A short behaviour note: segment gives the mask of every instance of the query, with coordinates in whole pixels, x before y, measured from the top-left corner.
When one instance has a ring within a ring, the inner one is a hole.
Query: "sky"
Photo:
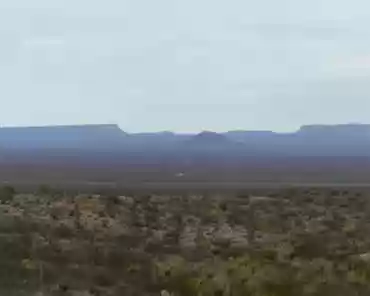
[[[366,0],[261,0],[257,1],[237,0],[0,0],[0,125],[5,126],[116,123],[125,131],[136,132],[170,130],[180,132],[191,132],[204,130],[223,131],[234,129],[292,131],[305,124],[370,123],[370,2]]]

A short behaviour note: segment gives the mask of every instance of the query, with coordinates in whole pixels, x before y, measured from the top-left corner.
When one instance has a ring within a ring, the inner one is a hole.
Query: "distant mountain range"
[[[222,154],[235,153],[242,155],[271,156],[370,156],[370,124],[315,125],[303,126],[295,133],[277,133],[270,131],[231,131],[224,133],[205,131],[198,134],[178,134],[170,132],[146,133],[127,133],[121,130],[117,125],[107,124],[101,125],[51,126],[41,127],[6,127],[0,128],[0,151],[10,149],[19,151],[50,150],[114,151],[118,153],[139,152],[167,151],[168,152],[185,151],[211,153],[218,152]]]
[[[83,178],[112,180],[167,180],[181,172],[186,172],[182,180],[204,180],[208,178],[215,180],[281,180],[285,175],[288,180],[303,179],[316,180],[316,175],[325,176],[328,181],[335,175],[338,180],[360,179],[370,183],[370,125],[358,124],[328,125],[315,125],[303,126],[294,133],[277,133],[270,131],[244,131],[240,130],[221,133],[206,131],[196,134],[180,134],[169,132],[147,133],[128,133],[123,131],[116,125],[96,125],[29,127],[0,127],[0,179],[29,180],[36,177],[42,180],[46,178],[72,179]]]

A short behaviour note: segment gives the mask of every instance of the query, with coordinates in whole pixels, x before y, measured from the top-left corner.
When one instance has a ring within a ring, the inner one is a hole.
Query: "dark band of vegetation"
[[[108,195],[71,195],[43,186],[34,194],[18,194],[10,185],[0,189],[0,248],[1,252],[0,279],[0,295],[109,295],[244,296],[299,296],[303,295],[322,296],[370,295],[370,191],[316,189],[282,189],[259,196],[246,193],[233,196],[179,194],[175,195],[144,195],[130,196]]]

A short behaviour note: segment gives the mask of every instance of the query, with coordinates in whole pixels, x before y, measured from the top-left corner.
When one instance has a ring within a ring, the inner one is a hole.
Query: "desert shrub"
[[[52,233],[54,237],[58,238],[59,239],[69,239],[74,237],[75,233],[75,231],[71,228],[63,224],[60,224],[54,228]]]
[[[11,201],[13,200],[16,193],[16,192],[15,188],[9,185],[7,185],[0,188],[0,200],[2,203],[6,203]]]
[[[56,191],[51,186],[43,184],[38,187],[36,191],[36,194],[41,196],[44,197],[53,197]]]

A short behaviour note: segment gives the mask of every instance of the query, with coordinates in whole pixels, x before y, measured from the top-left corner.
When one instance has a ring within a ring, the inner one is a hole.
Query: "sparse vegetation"
[[[11,186],[1,188],[0,223],[0,248],[1,252],[0,287],[2,294],[31,295],[141,295],[206,296],[217,295],[228,296],[251,295],[255,296],[346,295],[369,295],[370,287],[370,192],[350,190],[326,189],[289,189],[261,194],[246,192],[224,196],[217,194],[196,195],[188,194],[168,195],[160,194],[123,196],[117,195],[54,195],[47,199],[48,190],[42,190],[42,194],[17,194]]]

